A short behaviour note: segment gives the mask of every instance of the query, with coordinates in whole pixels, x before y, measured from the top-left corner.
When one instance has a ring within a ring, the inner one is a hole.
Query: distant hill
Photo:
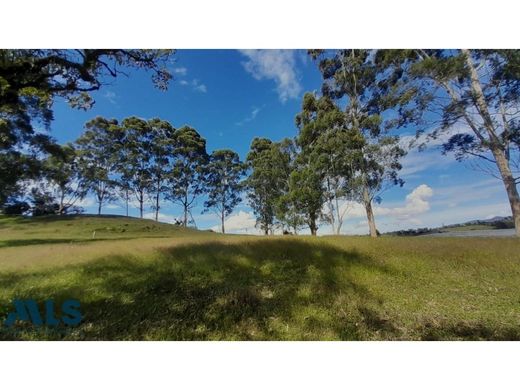
[[[51,215],[36,217],[16,217],[0,216],[0,248],[10,246],[27,245],[28,243],[37,244],[67,242],[84,242],[104,240],[120,240],[138,238],[156,238],[179,237],[207,234],[198,230],[166,223],[157,222],[152,220],[114,215],[71,215],[63,216]]]
[[[496,216],[491,218],[479,220],[472,220],[462,223],[452,224],[434,228],[422,228],[402,230],[384,233],[387,235],[410,236],[415,236],[436,233],[442,233],[456,231],[479,230],[504,229],[510,229],[515,227],[511,216],[507,217]]]

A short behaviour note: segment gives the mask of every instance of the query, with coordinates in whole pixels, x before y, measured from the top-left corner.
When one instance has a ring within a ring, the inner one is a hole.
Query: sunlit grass
[[[151,222],[134,220],[133,232],[123,239],[115,231],[100,241],[64,243],[41,243],[0,247],[0,319],[4,319],[13,298],[55,299],[58,303],[69,298],[79,298],[84,319],[76,328],[38,329],[22,322],[12,329],[0,328],[0,339],[127,340],[325,340],[520,339],[520,242],[514,238],[416,238],[384,237],[374,240],[367,237],[258,237],[230,236],[190,231],[159,224],[154,237],[140,238],[142,225]],[[0,232],[9,230],[9,241],[23,240],[31,230],[38,239],[59,239],[64,235],[75,241],[84,236],[91,225],[69,225],[62,220],[16,232],[14,228],[25,223],[6,222]],[[108,221],[112,227],[122,223],[119,218],[98,220],[91,218],[89,223],[101,226]]]

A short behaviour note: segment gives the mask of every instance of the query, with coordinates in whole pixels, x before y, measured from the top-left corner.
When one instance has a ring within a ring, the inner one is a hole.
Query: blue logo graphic
[[[13,300],[14,311],[9,313],[4,323],[5,326],[9,327],[13,326],[16,320],[24,321],[28,321],[37,326],[47,325],[48,326],[56,326],[62,323],[69,326],[76,326],[81,322],[82,316],[81,312],[79,310],[80,306],[80,302],[74,299],[70,299],[63,302],[61,306],[61,312],[62,316],[60,318],[56,318],[56,310],[54,300],[46,300],[44,304],[44,315],[42,316],[36,301],[32,299],[27,299],[23,300]]]

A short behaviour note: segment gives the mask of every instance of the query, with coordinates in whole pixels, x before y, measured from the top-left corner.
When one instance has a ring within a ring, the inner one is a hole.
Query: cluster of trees
[[[377,235],[372,204],[380,200],[380,193],[390,186],[404,184],[397,174],[401,167],[399,161],[405,152],[394,131],[398,129],[415,129],[415,141],[410,145],[422,148],[431,141],[441,143],[443,154],[453,154],[459,161],[467,159],[473,167],[498,178],[503,182],[511,208],[516,233],[520,237],[520,199],[517,187],[520,180],[520,50],[432,50],[410,49],[406,50],[309,50],[309,54],[318,64],[323,80],[321,94],[307,93],[303,99],[302,110],[295,120],[299,130],[295,143],[299,150],[296,155],[286,150],[286,160],[292,161],[288,170],[265,162],[270,151],[263,156],[257,149],[269,145],[268,140],[258,140],[248,159],[252,162],[253,173],[250,179],[255,195],[251,198],[260,224],[266,232],[276,219],[281,223],[295,228],[304,222],[315,235],[319,218],[329,222],[338,234],[344,221],[345,200],[354,200],[365,206],[371,236]],[[272,187],[272,193],[264,194],[270,180],[261,176],[273,173],[272,181],[284,174],[285,185]],[[281,148],[278,143],[270,148]]]
[[[276,142],[263,138],[254,139],[245,162],[232,150],[219,150],[208,155],[204,139],[194,129],[186,126],[177,130],[165,120],[132,117],[121,120],[96,118],[86,124],[84,133],[73,145],[59,146],[47,135],[32,128],[36,121],[48,126],[52,118],[52,101],[57,96],[66,98],[73,107],[87,109],[94,103],[89,92],[100,88],[104,80],[132,67],[151,70],[156,87],[166,88],[171,76],[165,65],[174,52],[157,50],[1,50],[0,56],[0,203],[4,210],[25,210],[30,206],[16,201],[24,191],[24,184],[32,180],[33,213],[61,213],[73,211],[75,202],[89,192],[95,195],[99,210],[117,197],[128,203],[136,202],[142,216],[145,203],[151,203],[157,219],[162,201],[179,203],[183,209],[183,224],[188,224],[196,197],[206,193],[205,208],[218,211],[224,232],[224,220],[239,202],[244,191],[257,219],[258,227],[267,234],[278,228],[295,232],[305,226],[315,235],[321,223],[329,223],[337,234],[341,232],[349,202],[357,202],[365,207],[371,237],[377,235],[373,206],[388,187],[404,184],[399,176],[400,162],[408,146],[422,148],[431,141],[441,144],[443,154],[452,154],[459,160],[468,160],[474,167],[497,177],[503,182],[509,201],[516,230],[520,236],[520,200],[517,185],[520,181],[520,52],[509,50],[408,50],[309,50],[309,54],[316,62],[323,79],[320,92],[306,93],[296,119],[297,137]],[[415,130],[413,145],[404,145],[395,132]]]
[[[205,140],[196,130],[188,126],[176,129],[167,121],[156,118],[146,120],[135,117],[126,118],[120,121],[97,117],[85,124],[85,131],[74,143],[59,147],[58,151],[44,160],[36,186],[32,182],[31,195],[34,206],[33,214],[64,214],[77,211],[75,204],[89,193],[95,198],[99,215],[107,204],[123,200],[128,216],[129,204],[135,204],[142,219],[147,203],[155,213],[156,221],[163,201],[170,201],[181,206],[183,210],[182,224],[186,226],[193,220],[192,211],[197,197],[204,193],[208,198],[205,203],[206,210],[216,210],[220,216],[224,233],[224,220],[241,200],[240,195],[243,185],[242,181],[246,166],[232,150],[216,150],[208,156]],[[39,202],[44,202],[45,208],[35,208]]]

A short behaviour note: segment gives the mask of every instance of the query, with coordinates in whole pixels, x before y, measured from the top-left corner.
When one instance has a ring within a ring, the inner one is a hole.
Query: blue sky
[[[276,140],[297,135],[294,119],[299,110],[303,92],[320,89],[321,78],[316,66],[301,50],[179,50],[171,67],[175,78],[167,92],[154,89],[148,72],[132,70],[129,76],[112,80],[94,95],[96,106],[85,112],[71,109],[65,102],[57,101],[55,105],[55,118],[51,126],[51,134],[62,143],[73,141],[81,134],[85,122],[98,115],[119,120],[132,115],[147,118],[157,117],[170,121],[176,128],[186,124],[195,128],[207,141],[208,152],[221,148],[232,148],[244,159],[253,137],[260,136]],[[412,151],[404,158],[402,174],[405,184],[402,188],[393,188],[382,195],[383,202],[374,208],[379,231],[440,225],[499,215],[511,215],[504,189],[500,181],[473,168],[471,163],[459,163],[449,156],[442,156],[437,146],[433,145],[424,152]],[[228,219],[226,226],[230,232],[255,233],[254,218],[245,200]],[[367,228],[363,209],[357,204],[344,204],[348,209],[343,229],[345,233],[366,234]],[[213,214],[200,214],[204,199],[200,198],[193,214],[198,228],[216,228],[219,219]],[[180,208],[164,201],[160,212],[162,221],[171,221],[182,214]],[[88,197],[81,203],[86,211],[93,213],[96,209],[93,199]],[[104,208],[105,213],[124,214],[123,207],[114,204]],[[330,227],[323,225],[318,231],[323,234],[330,232]],[[138,216],[135,207],[130,215]]]

